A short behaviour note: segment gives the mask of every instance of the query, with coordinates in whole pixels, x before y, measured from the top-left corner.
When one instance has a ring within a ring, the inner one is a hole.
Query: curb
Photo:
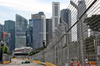
[[[46,66],[57,66],[51,63],[47,62],[46,62]]]

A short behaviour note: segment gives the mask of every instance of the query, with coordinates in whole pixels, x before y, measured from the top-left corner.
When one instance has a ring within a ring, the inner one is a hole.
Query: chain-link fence
[[[52,39],[47,47],[47,48],[40,52],[32,56],[31,59],[43,61],[41,62],[49,62],[54,64],[58,66],[63,66],[68,65],[70,66],[72,64],[75,66],[79,65],[78,64],[78,63],[82,65],[80,66],[84,66],[86,63],[85,59],[88,59],[89,63],[93,66],[100,66],[100,34],[99,30],[100,32],[100,26],[99,28],[100,22],[100,0],[71,0],[71,2],[68,7],[69,11],[70,9],[70,14],[68,18],[72,20],[69,20],[69,21],[71,24],[71,26],[62,19],[61,22],[56,30]]]

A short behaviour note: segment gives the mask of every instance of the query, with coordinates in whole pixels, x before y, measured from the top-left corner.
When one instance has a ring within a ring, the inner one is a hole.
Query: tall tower
[[[60,6],[59,2],[52,2],[52,30],[53,34],[55,33],[55,29],[57,29],[58,24],[59,26],[60,20]],[[51,35],[53,36],[55,35]]]
[[[78,14],[78,18],[84,13],[86,9],[86,5],[84,0],[79,0],[78,3],[78,9],[79,7]],[[88,26],[83,22],[87,16],[87,14],[86,14],[82,17],[81,21],[82,19],[82,27],[83,31],[82,29],[83,33],[82,31],[83,35],[83,39],[86,39],[88,36]],[[79,36],[80,32],[79,34],[80,30],[79,32],[80,27],[79,26],[79,21],[77,24],[77,39],[79,40],[80,39]]]
[[[71,26],[71,10],[69,9],[64,9],[62,10],[61,10],[60,14],[60,18],[65,22],[66,22],[68,26],[68,30]],[[72,38],[71,29],[69,32],[69,39],[71,43]]]
[[[27,19],[26,19],[23,17],[17,14],[16,13],[16,18],[15,31],[16,42],[15,46],[16,44],[16,48],[23,46],[25,47],[26,45],[26,35],[25,35],[27,28]]]
[[[46,19],[46,45],[48,45],[52,38],[52,20],[50,19]]]
[[[0,39],[2,39],[2,37],[3,27],[0,23]]]
[[[8,36],[4,39],[6,39],[8,40],[4,42],[7,42],[7,46],[9,47],[10,54],[12,54],[12,50],[16,49],[15,48],[15,21],[10,20],[6,20],[5,22],[4,31],[8,33]]]
[[[39,48],[43,46],[43,42],[47,41],[46,40],[46,17],[43,12],[39,12],[38,14],[32,14],[31,20],[32,18],[33,22],[33,47],[32,48],[34,49]]]

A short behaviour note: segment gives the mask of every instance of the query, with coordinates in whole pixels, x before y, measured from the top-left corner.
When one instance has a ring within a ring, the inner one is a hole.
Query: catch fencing
[[[80,1],[76,0],[71,0],[71,1],[67,9],[69,10],[69,17],[68,15],[69,21],[66,23],[63,19],[62,17],[61,22],[55,32],[54,34],[53,32],[53,37],[51,41],[50,41],[48,46],[42,51],[30,57],[33,60],[38,60],[44,62],[49,62],[54,64],[58,66],[65,66],[70,65],[73,61],[74,66],[78,66],[77,65],[80,61],[81,66],[84,66],[85,64],[85,59],[88,59],[90,64],[94,66],[100,66],[100,33],[99,31],[100,27],[99,29],[100,21],[99,22],[100,18],[100,16],[98,19],[97,16],[98,15],[100,15],[100,0],[81,0],[83,1],[79,0]],[[91,16],[96,15],[95,17],[93,17]],[[85,20],[88,18],[88,21]],[[71,27],[70,25],[69,23],[71,23]],[[86,22],[91,22],[89,23]],[[92,19],[89,19],[90,18]]]

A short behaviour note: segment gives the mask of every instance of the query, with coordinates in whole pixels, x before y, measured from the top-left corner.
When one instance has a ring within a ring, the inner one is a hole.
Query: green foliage
[[[44,50],[44,47],[39,48],[35,49],[36,50]]]
[[[44,47],[40,47],[42,48],[36,48],[35,51],[30,52],[29,55],[30,56],[34,55],[34,54],[38,53],[43,50],[44,50]]]
[[[29,56],[31,56],[35,54],[35,51],[33,51],[29,53]]]
[[[10,52],[8,50],[7,46],[1,46],[1,50],[2,52],[4,48],[4,53],[8,54],[9,56]]]
[[[84,22],[85,23],[89,26],[89,28],[93,30],[94,31],[100,31],[100,15],[92,15],[92,16],[85,19]]]

